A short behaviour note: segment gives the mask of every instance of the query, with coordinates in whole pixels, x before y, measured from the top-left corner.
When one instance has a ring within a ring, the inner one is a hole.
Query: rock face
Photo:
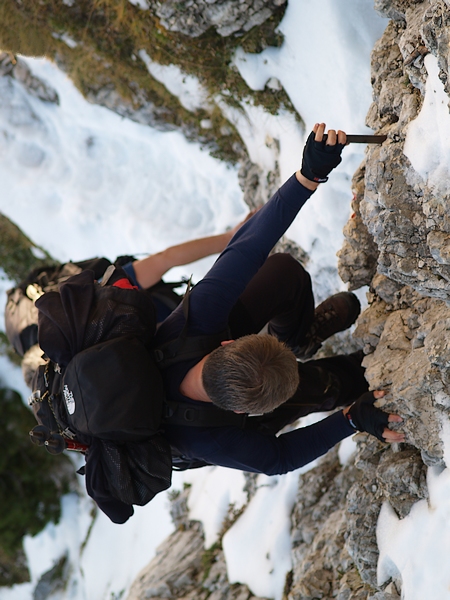
[[[192,0],[181,3],[174,0],[164,0],[156,3],[155,12],[161,20],[161,24],[168,30],[182,33],[191,37],[198,37],[211,27],[215,28],[220,35],[227,36],[234,34],[241,34],[248,31],[255,26],[260,25],[270,17],[276,9],[285,4],[287,0]]]
[[[339,262],[338,267],[339,275],[344,282],[348,284],[348,289],[353,290],[357,289],[367,284],[376,273],[377,263],[377,247],[372,236],[369,232],[361,217],[360,204],[364,197],[365,185],[364,186],[365,165],[363,164],[354,175],[352,183],[353,192],[352,207],[353,212],[351,217],[344,229],[344,241],[342,249],[338,253]]]
[[[288,596],[289,600],[301,600],[333,597],[337,591],[337,598],[348,597],[342,594],[350,591],[354,600],[365,598],[364,591],[365,585],[357,571],[354,563],[345,547],[345,539],[347,531],[347,518],[345,508],[345,498],[350,488],[359,476],[357,469],[353,466],[342,468],[338,460],[337,451],[333,450],[322,460],[321,465],[300,477],[299,488],[292,517],[292,527],[293,565],[292,582]]]
[[[449,195],[430,188],[413,169],[403,150],[407,126],[417,115],[422,103],[426,76],[423,57],[430,52],[435,55],[441,68],[440,77],[448,89],[448,38],[450,30],[450,16],[447,3],[437,1],[433,3],[379,2],[377,6],[394,19],[373,51],[374,102],[368,116],[368,125],[388,135],[390,139],[381,146],[368,149],[365,165],[364,190],[361,178],[354,181],[363,228],[347,225],[345,249],[354,248],[364,233],[365,263],[351,260],[349,251],[341,251],[340,271],[353,288],[364,283],[371,286],[370,307],[360,319],[356,334],[364,344],[368,380],[372,387],[389,387],[391,391],[386,404],[409,417],[405,425],[409,443],[420,449],[429,460],[439,460],[443,454],[439,438],[440,413],[447,413],[450,406],[447,379],[449,309],[445,301],[449,299],[449,266],[446,262],[448,227],[447,218]],[[378,273],[372,276],[375,261]]]
[[[106,108],[120,115],[121,117],[128,118],[140,124],[145,125],[161,131],[170,131],[178,129],[175,125],[167,122],[167,118],[169,111],[163,106],[157,106],[147,98],[145,92],[136,84],[129,87],[132,89],[132,98],[126,98],[118,92],[114,85],[100,85],[98,89],[92,88],[86,91],[86,99],[93,104],[97,104]],[[188,126],[182,125],[180,128],[187,137],[192,133]]]
[[[448,35],[450,20],[449,7],[442,2],[427,3],[423,2],[404,9],[403,20],[392,21],[374,50],[372,59],[375,101],[368,115],[368,125],[389,135],[389,141],[380,147],[372,148],[367,153],[364,199],[360,207],[362,218],[379,249],[378,259],[378,271],[396,281],[409,285],[424,295],[445,299],[449,298],[450,267],[445,251],[449,228],[446,207],[449,201],[448,192],[429,188],[414,170],[403,152],[407,126],[417,115],[422,103],[427,73],[423,58],[430,53],[437,57],[441,69],[440,78],[448,88]],[[401,3],[396,3],[399,12]]]
[[[189,521],[187,514],[187,497],[190,491],[186,490],[172,502],[172,517],[178,529],[158,548],[155,558],[136,578],[126,600],[168,599],[179,600],[258,600],[246,586],[237,584],[229,585],[226,574],[226,567],[222,550],[218,547],[205,551],[203,530],[200,523]]]
[[[46,102],[59,104],[59,98],[55,90],[38,78],[32,75],[27,65],[23,60],[13,58],[8,52],[0,52],[0,77],[8,76],[21,82],[26,87],[30,94]]]
[[[387,499],[400,518],[406,517],[415,501],[427,497],[426,466],[442,464],[441,420],[450,416],[448,365],[449,361],[448,327],[450,329],[448,240],[450,231],[448,222],[449,190],[430,188],[414,169],[403,151],[408,124],[418,115],[423,102],[427,73],[424,63],[425,56],[430,53],[436,57],[440,68],[439,76],[449,94],[448,47],[450,31],[449,2],[410,2],[381,0],[375,3],[377,9],[392,20],[374,49],[372,57],[372,74],[374,101],[367,118],[368,125],[378,132],[388,134],[388,140],[381,146],[368,148],[365,161],[353,180],[355,217],[345,227],[346,240],[340,254],[339,272],[352,290],[365,284],[370,286],[369,307],[360,317],[355,334],[364,347],[366,376],[372,389],[385,388],[390,392],[379,405],[404,417],[407,442],[396,448],[383,448],[375,439],[361,435],[356,463],[363,475],[346,496],[349,516],[346,546],[366,584],[376,589],[375,570],[378,556],[375,529],[381,503]],[[389,589],[367,597],[384,600],[401,587],[401,580]]]

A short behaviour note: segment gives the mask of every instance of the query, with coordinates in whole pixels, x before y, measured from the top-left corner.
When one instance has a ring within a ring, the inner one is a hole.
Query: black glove
[[[366,392],[351,406],[347,414],[350,422],[357,430],[366,432],[372,434],[381,441],[386,442],[382,435],[384,428],[388,426],[388,414],[372,405],[376,400],[372,392]]]
[[[334,145],[326,145],[325,140],[319,142],[315,141],[315,133],[311,132],[307,140],[304,149],[301,170],[302,175],[311,181],[319,183],[326,182],[329,174],[335,167],[339,165],[342,159],[340,155],[345,145],[337,143]]]

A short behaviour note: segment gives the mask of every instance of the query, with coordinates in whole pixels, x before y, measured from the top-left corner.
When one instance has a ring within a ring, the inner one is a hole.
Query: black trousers
[[[303,343],[314,316],[314,299],[310,276],[302,266],[290,254],[275,254],[270,256],[249,284],[231,312],[229,323],[233,339],[246,335],[259,332],[268,322],[269,332],[292,348]],[[298,363],[300,382],[296,392],[293,397],[272,412],[252,420],[254,426],[269,433],[275,433],[288,424],[309,413],[332,409],[350,404],[368,389],[361,363],[363,356],[362,351],[348,355],[341,355]]]

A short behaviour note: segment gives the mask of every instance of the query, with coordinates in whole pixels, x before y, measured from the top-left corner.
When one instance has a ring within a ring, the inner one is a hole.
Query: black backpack
[[[38,313],[35,302],[43,293],[57,289],[58,284],[64,282],[69,277],[81,272],[82,268],[75,263],[66,263],[58,266],[52,265],[38,267],[29,273],[27,278],[21,282],[14,288],[7,291],[7,301],[5,309],[5,330],[9,341],[17,353],[22,356],[37,342],[38,332]],[[109,265],[103,267],[103,273]]]
[[[22,281],[15,287],[7,291],[7,301],[5,309],[5,329],[8,340],[17,353],[22,357],[33,346],[38,343],[38,312],[35,306],[35,301],[46,292],[58,290],[58,285],[65,282],[68,278],[85,270],[93,271],[95,280],[100,279],[112,262],[105,258],[95,258],[77,262],[70,262],[59,265],[49,265],[36,268]],[[169,312],[175,309],[183,298],[174,291],[187,281],[167,282],[161,280],[153,286],[145,291],[154,300],[166,306]],[[132,256],[120,256],[115,260],[114,265],[119,267],[136,259]]]
[[[152,344],[156,326],[155,309],[149,296],[131,286],[121,270],[113,268],[114,274],[109,280],[105,275],[102,286],[96,282],[92,270],[83,271],[59,285],[59,291],[46,292],[36,303],[39,314],[39,344],[48,360],[36,373],[30,403],[39,424],[30,434],[33,442],[45,446],[51,453],[58,453],[67,448],[77,449],[86,452],[86,486],[89,494],[114,522],[125,522],[133,513],[132,504],[143,505],[171,484],[172,461],[169,445],[160,432],[163,414],[164,391],[161,375],[153,355]]]

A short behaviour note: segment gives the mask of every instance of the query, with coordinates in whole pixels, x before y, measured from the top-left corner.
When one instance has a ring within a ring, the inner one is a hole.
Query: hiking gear
[[[57,291],[59,284],[64,282],[70,277],[88,269],[94,272],[94,279],[101,280],[106,270],[112,264],[107,258],[94,258],[74,263],[70,262],[59,265],[49,265],[36,268],[30,273],[26,279],[7,292],[7,302],[5,310],[5,328],[8,339],[15,351],[22,357],[33,346],[38,343],[38,312],[34,304],[37,299],[45,293],[52,291]],[[153,302],[164,306],[167,315],[178,306],[182,298],[173,290],[185,284],[185,280],[177,282],[166,282],[162,280],[144,292],[151,296]],[[129,263],[136,259],[130,256],[120,256],[115,260],[114,265],[119,266]]]
[[[37,325],[38,312],[33,302],[19,286],[7,291],[7,301],[5,311],[5,332],[10,343],[17,353],[22,357],[28,349],[37,343],[38,328]]]
[[[59,292],[52,291],[45,294],[35,302],[39,313],[39,344],[50,360],[37,370],[30,402],[39,424],[31,433],[33,441],[43,442],[49,452],[57,454],[73,443],[87,447],[85,472],[87,490],[114,522],[124,522],[132,513],[131,504],[146,504],[157,493],[170,486],[172,466],[169,443],[161,435],[164,394],[161,375],[151,352],[151,345],[156,328],[155,311],[149,295],[132,288],[122,271],[112,266],[104,277],[102,286],[94,280],[94,271],[86,270],[70,278],[59,286]]]
[[[302,360],[312,357],[318,350],[324,341],[336,333],[347,329],[354,323],[360,314],[361,306],[359,301],[355,294],[348,292],[339,292],[321,303],[315,310],[313,322],[305,337],[305,342],[300,346],[293,349],[295,355]]]
[[[311,132],[306,142],[303,153],[301,172],[308,180],[319,183],[326,182],[331,171],[341,163],[341,153],[345,145],[337,143],[334,145],[326,145],[325,140],[319,142],[315,140],[315,133]]]
[[[375,144],[381,144],[387,139],[387,135],[372,135],[346,134],[346,144],[354,143]],[[324,134],[323,139],[325,142],[329,136],[326,134]]]
[[[172,282],[167,282],[162,279],[151,287],[144,291],[149,294],[157,309],[157,321],[158,323],[165,319],[180,303],[182,301],[183,295],[178,294],[175,289],[186,285],[189,281],[183,277],[180,281]]]
[[[382,436],[384,429],[388,426],[388,422],[389,415],[385,412],[375,407],[373,402],[377,401],[372,392],[366,392],[352,405],[347,413],[347,417],[349,422],[356,430],[369,433],[373,435],[383,442],[387,442]]]
[[[7,301],[5,309],[5,329],[8,339],[15,350],[22,357],[28,349],[37,343],[38,329],[38,312],[34,303],[44,292],[56,289],[58,282],[62,282],[72,275],[79,273],[82,269],[74,263],[68,263],[58,266],[51,265],[39,267],[30,272],[29,276],[14,288],[7,291]]]

